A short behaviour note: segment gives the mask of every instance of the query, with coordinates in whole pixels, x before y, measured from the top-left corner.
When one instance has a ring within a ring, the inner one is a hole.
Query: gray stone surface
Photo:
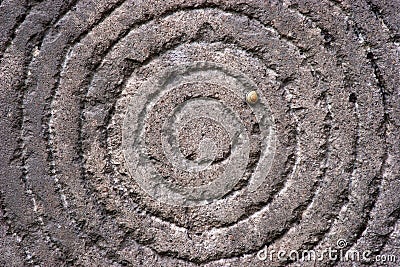
[[[290,0],[280,1],[176,0],[156,1],[110,0],[32,1],[4,0],[0,3],[0,243],[0,266],[338,266],[400,266],[400,4],[399,0],[346,0],[342,1]],[[265,250],[323,251],[330,248],[371,252],[372,261],[358,260],[347,262],[325,258],[315,261],[293,260],[286,256],[279,260],[260,260],[258,255]],[[260,98],[256,104],[246,104],[246,93],[256,90]],[[396,256],[397,262],[377,262],[378,256]]]

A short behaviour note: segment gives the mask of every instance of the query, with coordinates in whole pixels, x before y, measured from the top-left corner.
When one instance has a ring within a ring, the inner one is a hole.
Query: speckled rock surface
[[[287,0],[283,1],[173,0],[160,1],[134,0],[55,0],[33,1],[3,0],[0,4],[0,247],[0,266],[278,266],[400,266],[400,2],[396,0]],[[369,258],[346,261],[325,257],[307,262],[307,257],[262,259],[260,251],[320,251],[329,250],[369,252]],[[246,94],[255,90],[259,96],[255,103],[246,103]]]

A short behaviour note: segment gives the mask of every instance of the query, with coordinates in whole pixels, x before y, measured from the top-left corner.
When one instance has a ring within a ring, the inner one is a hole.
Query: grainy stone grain
[[[302,0],[266,1],[192,0],[142,1],[124,0],[18,1],[0,0],[0,242],[0,266],[340,266],[382,266],[379,262],[343,262],[324,259],[317,262],[283,261],[260,261],[256,253],[265,248],[285,251],[336,248],[340,239],[347,241],[343,249],[371,250],[372,255],[395,255],[398,262],[384,263],[389,266],[400,265],[400,86],[400,3],[396,0],[356,0],[330,1]],[[246,94],[256,90],[259,100],[253,104],[246,103]]]

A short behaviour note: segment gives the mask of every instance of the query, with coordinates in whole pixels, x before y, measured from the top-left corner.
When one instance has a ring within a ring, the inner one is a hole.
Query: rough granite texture
[[[208,266],[387,266],[400,266],[400,0],[151,0],[0,0],[0,266]],[[260,260],[256,254],[264,248],[302,251],[314,249],[319,251],[338,247],[344,250],[371,251],[371,258],[381,255],[397,256],[397,262],[323,260],[302,262],[288,258],[278,261]],[[246,91],[256,90],[261,98],[252,106],[245,102]]]

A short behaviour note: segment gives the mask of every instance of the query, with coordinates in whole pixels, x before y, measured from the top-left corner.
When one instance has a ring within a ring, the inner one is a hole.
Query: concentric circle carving
[[[53,1],[49,0],[18,5],[15,1],[0,1],[0,50],[1,112],[0,215],[0,265],[79,266],[266,266],[273,263],[258,260],[256,253],[265,248],[295,250],[336,248],[340,239],[343,249],[371,250],[373,255],[398,252],[396,241],[399,234],[400,181],[399,176],[399,31],[395,0],[388,5],[375,1],[181,1]],[[306,263],[287,260],[273,264],[293,266]],[[324,259],[317,266],[348,264]]]

